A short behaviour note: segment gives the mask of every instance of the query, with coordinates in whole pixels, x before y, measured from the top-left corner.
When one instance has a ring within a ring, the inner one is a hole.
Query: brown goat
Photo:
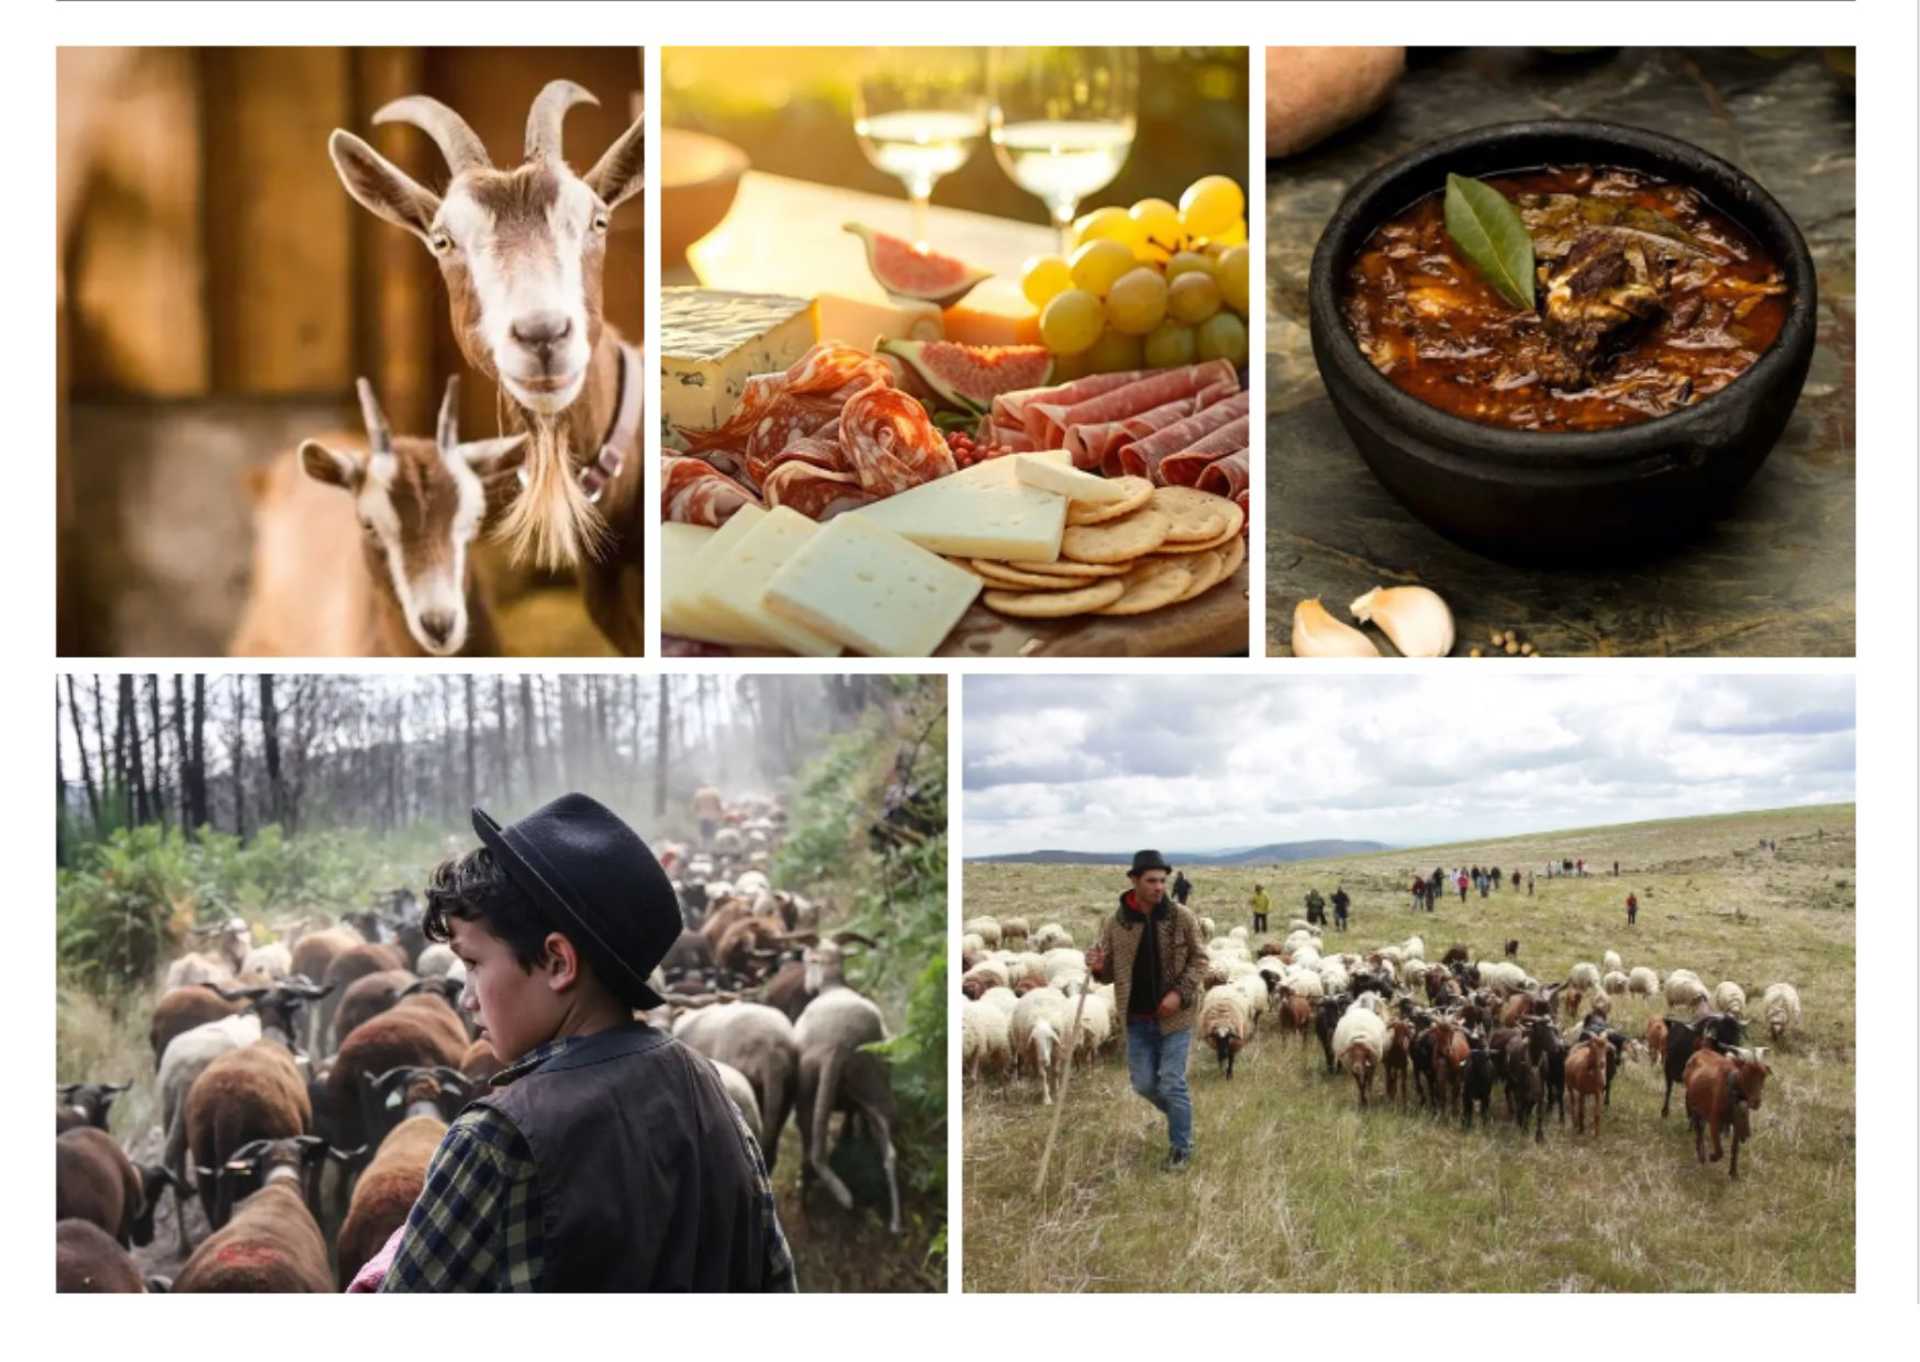
[[[152,1241],[154,1209],[161,1189],[172,1181],[162,1166],[136,1166],[110,1134],[89,1126],[72,1130],[56,1137],[56,1219],[84,1219],[112,1235],[121,1247],[144,1246]]]
[[[343,1288],[406,1220],[424,1185],[427,1168],[447,1129],[446,1105],[459,1106],[468,1091],[456,1075],[409,1069],[379,1077],[375,1088],[406,1082],[403,1119],[383,1138],[373,1158],[354,1186],[349,1209],[336,1241],[336,1261],[339,1281]]]
[[[1576,1136],[1582,1131],[1587,1099],[1593,1099],[1593,1133],[1596,1138],[1600,1133],[1602,1101],[1605,1092],[1607,1056],[1610,1046],[1603,1036],[1590,1035],[1575,1043],[1568,1053],[1565,1062],[1566,1085],[1573,1097],[1573,1125]]]
[[[1760,1108],[1766,1078],[1771,1070],[1763,1061],[1765,1048],[1754,1051],[1750,1059],[1745,1052],[1725,1054],[1703,1047],[1690,1057],[1683,1074],[1687,1113],[1695,1134],[1697,1159],[1703,1164],[1709,1161],[1703,1138],[1711,1134],[1711,1161],[1718,1161],[1722,1154],[1721,1131],[1731,1129],[1730,1179],[1737,1179],[1739,1148],[1751,1135],[1748,1112]]]
[[[128,1251],[91,1220],[61,1219],[56,1224],[56,1291],[62,1293],[144,1293],[146,1287],[138,1268]]]
[[[333,1016],[334,1038],[332,1048],[337,1051],[340,1042],[362,1023],[394,1006],[408,987],[416,982],[416,976],[408,969],[379,970],[354,980],[346,989]]]
[[[200,1245],[182,1269],[173,1286],[174,1293],[215,1292],[277,1292],[330,1293],[335,1289],[324,1238],[297,1182],[275,1179],[237,1204],[227,1222]]]
[[[292,947],[291,972],[315,980],[324,980],[333,960],[347,950],[364,943],[363,938],[349,926],[335,926],[305,934]]]
[[[1449,1111],[1460,1098],[1463,1071],[1468,1060],[1471,1048],[1466,1034],[1453,1019],[1443,1016],[1435,1021],[1432,1029],[1434,1033],[1432,1071],[1436,1112]]]
[[[196,1186],[210,1225],[216,1228],[225,1223],[227,1208],[221,1204],[215,1186],[221,1169],[233,1152],[255,1141],[298,1137],[313,1129],[313,1114],[307,1087],[288,1049],[275,1042],[263,1040],[219,1056],[195,1079],[187,1097],[186,1122]]]
[[[1410,1086],[1410,1060],[1413,1031],[1412,1023],[1401,1017],[1388,1021],[1388,1044],[1383,1060],[1386,1100],[1391,1103],[1397,1096],[1403,1109],[1407,1106]]]
[[[1663,1064],[1667,1046],[1668,1027],[1663,1016],[1655,1015],[1648,1020],[1645,1037],[1650,1062],[1657,1066]]]
[[[199,984],[168,990],[154,1006],[149,1031],[149,1038],[157,1067],[167,1046],[174,1037],[197,1026],[245,1010],[247,998],[222,994],[212,985]]]

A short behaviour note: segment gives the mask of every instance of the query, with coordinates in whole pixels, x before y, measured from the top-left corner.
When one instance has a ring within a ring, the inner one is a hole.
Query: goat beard
[[[582,488],[571,458],[571,444],[567,420],[531,417],[512,406],[511,413],[531,433],[523,465],[527,474],[526,484],[509,505],[495,537],[507,546],[515,564],[530,560],[542,570],[555,570],[576,567],[586,560],[599,560],[612,538],[603,517]]]

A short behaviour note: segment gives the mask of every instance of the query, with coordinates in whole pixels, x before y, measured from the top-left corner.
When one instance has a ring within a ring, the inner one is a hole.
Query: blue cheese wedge
[[[1070,452],[1063,450],[1011,455],[1016,478],[1022,483],[1058,493],[1072,500],[1097,504],[1108,504],[1125,500],[1130,490],[1118,482],[1072,467]]]
[[[985,461],[966,470],[935,480],[836,518],[854,517],[897,534],[931,552],[955,557],[984,558],[1010,562],[1052,562],[1058,559],[1068,500],[1061,494],[1021,482],[1015,476],[1011,457]]]
[[[748,376],[784,370],[810,348],[816,335],[812,301],[783,295],[733,292],[704,288],[678,287],[661,290],[661,375],[663,415],[675,429],[705,429],[722,423],[735,409]]]
[[[769,582],[787,561],[821,530],[820,526],[786,506],[763,513],[726,552],[702,554],[699,567],[706,577],[705,602],[723,626],[757,636],[767,645],[802,656],[833,657],[842,650],[836,641],[768,608],[765,599]]]
[[[793,554],[766,585],[766,606],[801,625],[869,656],[930,657],[984,586],[980,579],[894,533],[846,513],[830,521]]]

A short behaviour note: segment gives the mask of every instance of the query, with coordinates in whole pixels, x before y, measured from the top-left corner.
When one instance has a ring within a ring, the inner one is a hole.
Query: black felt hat
[[[1157,870],[1171,872],[1172,868],[1156,849],[1138,850],[1134,855],[1132,865],[1128,873],[1129,877],[1136,877],[1150,870]]]
[[[505,827],[477,806],[471,811],[474,830],[516,883],[553,919],[557,929],[570,934],[607,986],[632,1007],[653,1008],[664,1002],[646,981],[683,929],[679,906],[668,877],[642,839],[614,813],[587,795],[571,792]]]

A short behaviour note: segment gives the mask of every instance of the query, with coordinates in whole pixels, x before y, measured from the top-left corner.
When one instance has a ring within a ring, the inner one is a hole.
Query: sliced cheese
[[[890,530],[934,553],[958,557],[978,557],[1014,562],[1051,562],[1058,559],[1068,499],[1058,493],[1026,485],[1015,478],[1011,458],[992,459],[848,513],[875,526]]]
[[[692,569],[701,550],[717,531],[708,527],[668,521],[660,525],[662,633],[691,637],[688,627],[697,625],[697,618],[690,609],[695,594],[692,588],[697,579]]]
[[[815,342],[812,304],[801,298],[700,288],[674,287],[661,290],[661,368],[662,406],[666,420],[676,429],[705,429],[722,423],[735,409],[748,376],[785,370]]]
[[[724,625],[760,636],[767,644],[803,656],[834,657],[842,650],[835,641],[767,608],[765,599],[768,584],[779,570],[821,527],[789,507],[778,507],[763,514],[727,553],[712,564],[705,598]]]
[[[1130,494],[1121,483],[1071,467],[1071,452],[1063,450],[1012,455],[1016,478],[1022,483],[1055,492],[1074,500],[1091,503],[1111,503],[1123,500]],[[1067,462],[1054,457],[1042,457],[1064,455]]]
[[[767,607],[868,656],[930,657],[983,587],[981,579],[900,536],[846,513],[826,524],[786,561],[766,587]]]
[[[945,309],[943,319],[946,339],[971,345],[1028,345],[1041,343],[1038,312],[1021,292],[1018,279],[1008,276],[997,276],[981,283],[956,305]]]
[[[835,341],[869,351],[873,350],[878,340],[940,340],[944,335],[941,310],[931,302],[903,302],[897,305],[882,304],[833,294],[822,294],[813,299],[812,316],[816,341]]]
[[[710,532],[686,565],[683,587],[675,599],[673,569],[671,565],[672,541],[664,532],[676,528],[671,521],[663,525],[663,596],[663,632],[730,647],[766,649],[777,645],[756,630],[740,628],[723,615],[709,593],[719,564],[729,559],[737,546],[768,513],[759,507],[745,504],[717,530]],[[673,625],[667,622],[667,611],[672,608]]]

